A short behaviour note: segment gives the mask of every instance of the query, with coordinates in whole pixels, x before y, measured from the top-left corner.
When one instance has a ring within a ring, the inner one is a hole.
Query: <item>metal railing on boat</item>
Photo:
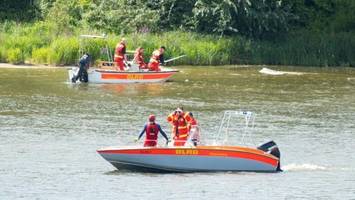
[[[252,137],[251,136],[251,129],[254,129],[255,115],[253,112],[247,111],[240,111],[228,110],[226,111],[225,111],[220,125],[217,133],[214,139],[214,145],[223,145],[227,144],[230,140],[229,141],[229,136],[230,132],[240,134],[241,138],[240,139],[241,144],[246,145],[251,145],[255,146],[255,142],[254,142]],[[233,123],[234,118],[241,118],[242,116],[242,121],[244,120],[243,124],[236,124],[240,126],[241,127],[235,128],[231,127],[231,125],[237,125]]]

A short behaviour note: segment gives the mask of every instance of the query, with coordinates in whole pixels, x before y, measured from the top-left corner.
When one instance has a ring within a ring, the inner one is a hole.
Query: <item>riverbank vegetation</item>
[[[168,0],[108,0],[104,1],[88,0],[73,1],[69,0],[3,0],[0,6],[0,62],[62,65],[75,64],[77,60],[80,41],[79,34],[99,34],[106,33],[108,37],[108,45],[111,52],[121,37],[128,38],[128,49],[133,50],[139,46],[144,46],[147,60],[152,50],[163,44],[168,48],[166,58],[184,54],[188,55],[174,64],[209,65],[232,64],[264,64],[287,65],[332,66],[355,66],[355,2],[344,0],[274,0],[263,1],[253,0],[190,0],[186,1]],[[80,43],[93,55],[96,60],[105,59],[101,54],[103,41],[99,39],[91,39]]]

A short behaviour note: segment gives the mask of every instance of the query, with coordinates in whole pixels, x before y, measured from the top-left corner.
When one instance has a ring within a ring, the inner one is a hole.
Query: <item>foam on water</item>
[[[329,169],[327,167],[314,164],[304,163],[306,164],[295,164],[294,163],[286,165],[280,168],[285,171],[316,171],[325,170]]]
[[[300,72],[296,72],[282,71],[274,70],[267,68],[262,68],[259,72],[264,74],[273,75],[302,75],[305,73]]]

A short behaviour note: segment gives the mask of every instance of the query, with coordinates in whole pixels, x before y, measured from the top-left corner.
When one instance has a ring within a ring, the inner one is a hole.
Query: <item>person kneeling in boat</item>
[[[87,70],[89,67],[91,60],[91,56],[87,53],[86,53],[80,58],[79,63],[79,71],[77,75],[75,76],[73,76],[71,81],[75,84],[78,79],[82,82],[88,82],[88,74]]]
[[[197,146],[200,142],[200,129],[197,121],[195,117],[194,119],[193,113],[190,112],[188,113],[189,117],[188,116],[189,123],[188,121],[189,137],[190,141],[192,142],[194,146]]]
[[[190,119],[187,113],[186,114],[183,112],[183,108],[177,108],[176,110],[167,117],[167,121],[172,125],[172,136],[174,139],[174,146],[184,146],[187,140],[188,136],[188,131],[189,133],[188,126],[188,119]]]
[[[133,58],[134,63],[138,65],[139,67],[139,69],[147,69],[147,65],[144,61],[143,52],[144,54],[144,49],[142,47],[138,47],[140,48],[137,48],[134,55],[134,60]]]
[[[117,70],[124,71],[125,69],[125,62],[127,62],[126,51],[126,42],[125,38],[122,38],[120,42],[116,46],[114,57],[114,64],[117,68]]]
[[[146,138],[144,142],[144,146],[147,147],[153,147],[157,146],[158,133],[160,132],[162,135],[166,140],[166,144],[168,144],[169,141],[167,136],[165,132],[162,130],[160,125],[156,123],[155,122],[155,115],[150,115],[148,119],[149,120],[148,124],[145,125],[137,140],[138,140],[142,137],[145,132],[146,134]]]
[[[162,46],[160,48],[154,51],[153,50],[152,56],[148,64],[148,67],[149,71],[161,71],[160,66],[160,64],[164,64],[164,56],[165,48],[166,47]]]

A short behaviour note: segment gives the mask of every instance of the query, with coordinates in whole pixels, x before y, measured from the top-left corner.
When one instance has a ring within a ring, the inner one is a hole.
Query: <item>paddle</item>
[[[169,59],[163,62],[165,63],[173,61],[181,58],[186,56],[187,55],[183,55]]]

